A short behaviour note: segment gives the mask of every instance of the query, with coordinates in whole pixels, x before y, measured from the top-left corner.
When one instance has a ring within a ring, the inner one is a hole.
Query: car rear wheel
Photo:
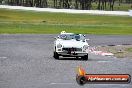
[[[59,56],[57,52],[54,52],[53,58],[54,57],[55,59],[59,59]]]

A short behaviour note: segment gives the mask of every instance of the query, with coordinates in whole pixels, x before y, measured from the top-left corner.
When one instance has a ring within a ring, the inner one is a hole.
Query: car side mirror
[[[85,37],[86,37],[86,35],[82,35]]]

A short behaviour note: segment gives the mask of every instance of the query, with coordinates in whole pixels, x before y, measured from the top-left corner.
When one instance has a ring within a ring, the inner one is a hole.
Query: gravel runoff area
[[[39,11],[48,12],[52,12],[67,13],[72,13],[77,14],[78,13],[79,14],[84,13],[88,14],[103,15],[117,15],[128,16],[132,16],[132,11],[131,10],[129,11],[110,11],[96,10],[81,10],[67,9],[60,9],[46,8],[42,8],[30,7],[16,6],[1,5],[0,4],[0,8],[12,9],[25,10]]]
[[[131,38],[127,36],[128,38],[126,39],[125,40],[126,35],[124,38],[123,36],[119,38],[119,35],[118,37],[113,35],[114,36],[107,36],[107,38],[104,38],[104,36],[97,36],[99,37],[98,39],[96,35],[95,40],[93,37],[92,40],[89,41],[94,43],[89,45],[92,45],[90,46],[90,50],[92,50],[92,53],[96,54],[97,55],[98,55],[107,56],[106,52],[107,54],[108,52],[108,57],[110,52],[112,55],[109,56],[112,56],[119,58],[127,58],[132,59],[132,39],[129,39]],[[97,41],[101,40],[102,42],[103,43],[98,42],[94,42],[96,41],[99,40]],[[115,37],[116,39],[113,38]],[[116,40],[117,38],[117,42]],[[107,39],[109,40],[106,40]],[[102,41],[103,40],[105,41]],[[93,45],[94,44],[96,45]],[[103,54],[104,52],[104,55]]]
[[[132,59],[132,45],[128,45],[130,44],[126,45],[115,45],[103,46],[99,46],[94,49],[97,51],[102,51],[108,53],[112,53],[113,55],[111,56],[114,56],[118,58],[128,58]]]
[[[64,58],[61,60],[55,60],[53,57],[53,45],[54,37],[58,35],[46,34],[39,35],[33,34],[1,34],[0,37],[0,88],[80,88],[80,87],[76,82],[76,71],[77,67],[81,65],[86,71],[89,74],[128,74],[132,75],[132,59],[126,58],[120,59],[112,57],[101,56],[97,55],[89,54],[89,59],[88,61],[84,61],[72,58]],[[111,45],[132,44],[132,36],[124,36],[118,35],[120,36],[112,35],[86,35],[86,37],[90,39],[88,44],[92,47],[110,45]],[[132,88],[132,83],[128,84],[87,84],[82,87],[86,88]]]

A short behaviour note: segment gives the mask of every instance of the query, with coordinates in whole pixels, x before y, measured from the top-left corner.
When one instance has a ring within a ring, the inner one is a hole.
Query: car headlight
[[[84,45],[83,48],[85,50],[87,50],[88,49],[88,45]]]
[[[61,44],[57,44],[57,48],[61,48],[63,46]]]

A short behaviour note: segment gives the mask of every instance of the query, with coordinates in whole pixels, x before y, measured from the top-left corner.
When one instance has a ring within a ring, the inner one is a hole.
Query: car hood
[[[85,45],[89,45],[85,42],[73,40],[61,40],[57,42],[59,43],[57,44],[61,44],[63,47],[68,48],[74,47],[81,48]]]

